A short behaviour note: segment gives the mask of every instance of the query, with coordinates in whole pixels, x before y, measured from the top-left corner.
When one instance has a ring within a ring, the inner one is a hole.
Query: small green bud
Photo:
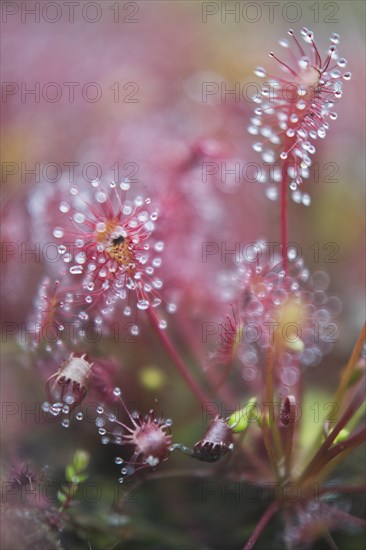
[[[74,455],[73,459],[72,464],[76,473],[83,472],[87,467],[89,463],[90,457],[89,453],[85,451],[81,450],[77,450]]]
[[[350,431],[346,429],[342,429],[337,436],[334,441],[334,444],[337,444],[342,442],[346,440],[349,436]]]
[[[231,429],[233,433],[241,433],[246,431],[248,427],[251,420],[256,419],[257,415],[257,399],[254,397],[249,400],[247,405],[243,409],[236,411],[228,418],[227,423]]]
[[[293,341],[286,342],[286,347],[292,351],[299,352],[299,353],[303,351],[305,347],[304,342],[299,338],[297,338]]]
[[[147,389],[152,391],[156,391],[162,388],[166,382],[166,378],[164,372],[159,368],[153,365],[149,365],[142,369],[140,375],[140,380],[143,386]]]

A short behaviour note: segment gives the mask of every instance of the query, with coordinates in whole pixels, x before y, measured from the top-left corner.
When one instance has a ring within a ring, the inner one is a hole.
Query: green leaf
[[[60,491],[58,491],[57,495],[58,501],[62,504],[67,500],[67,496],[63,493]]]
[[[79,484],[82,483],[87,480],[89,476],[87,475],[89,474],[80,474],[78,478],[78,482]]]
[[[65,477],[67,481],[72,482],[73,482],[73,480],[76,475],[76,473],[73,464],[70,464],[66,467],[65,472]]]

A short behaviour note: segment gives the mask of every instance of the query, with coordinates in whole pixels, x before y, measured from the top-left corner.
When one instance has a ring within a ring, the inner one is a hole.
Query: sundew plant
[[[7,4],[5,28],[33,38],[24,78],[8,68],[4,94],[10,141],[3,172],[2,237],[4,306],[2,375],[6,389],[3,395],[2,543],[4,550],[37,549],[279,549],[361,548],[365,542],[365,326],[362,319],[362,240],[359,198],[350,203],[362,165],[345,141],[359,131],[347,113],[360,108],[356,100],[361,81],[353,75],[359,63],[356,48],[347,48],[349,60],[344,59],[340,34],[316,25],[316,32],[296,24],[283,39],[271,27],[272,50],[266,60],[265,40],[250,31],[256,44],[241,58],[243,67],[227,69],[226,80],[217,73],[220,64],[230,67],[230,47],[222,43],[221,60],[213,71],[209,57],[194,55],[199,33],[191,19],[193,11],[185,7],[176,19],[160,5],[159,17],[143,2],[115,3],[106,13],[114,22],[103,22],[100,36],[85,20],[68,36],[62,26],[54,26],[59,49],[53,64],[47,56],[47,44],[53,43],[49,24],[42,40],[34,37],[37,21],[22,26]],[[146,8],[153,21],[121,37],[114,25],[119,17],[137,19]],[[330,201],[318,174],[323,170],[338,169],[337,200]],[[79,41],[91,48],[72,70],[74,50]],[[24,113],[30,113],[35,134],[21,138]],[[220,10],[219,2],[203,3],[206,21]],[[240,86],[232,85],[226,102],[230,71],[242,71]],[[9,37],[14,61],[27,53]],[[65,84],[57,82],[57,70],[68,77],[68,100],[64,102]],[[342,245],[323,236],[342,235]],[[70,102],[70,95],[83,87],[83,93]],[[76,84],[78,70],[87,83]],[[120,87],[121,73],[131,75]],[[52,131],[53,116],[61,134]],[[39,88],[39,101],[29,102]],[[59,152],[49,146],[54,138]],[[34,73],[33,92],[28,89]]]

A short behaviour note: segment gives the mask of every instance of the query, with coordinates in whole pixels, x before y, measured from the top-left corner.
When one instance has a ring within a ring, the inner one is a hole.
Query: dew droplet
[[[298,204],[301,203],[302,193],[300,191],[296,190],[296,191],[292,193],[292,198],[294,202]]]
[[[254,72],[254,73],[257,77],[264,78],[266,76],[266,72],[264,68],[262,67],[257,67]]]
[[[84,214],[80,212],[76,212],[73,217],[74,221],[77,223],[83,223],[85,220],[85,216]]]
[[[292,261],[294,261],[297,257],[297,255],[298,253],[296,248],[290,248],[287,255],[289,260]]]
[[[306,206],[310,206],[311,202],[311,198],[310,195],[306,194],[305,193],[302,197],[302,203]]]
[[[126,306],[123,311],[123,314],[126,316],[130,316],[132,312],[131,307],[127,306]]]
[[[51,404],[47,401],[42,404],[42,410],[45,412],[49,412],[51,408]]]
[[[153,280],[153,284],[154,288],[159,289],[161,289],[163,285],[162,281],[160,279],[156,278]]]
[[[144,199],[141,195],[135,197],[134,202],[136,206],[142,206],[144,203]]]
[[[304,110],[306,106],[306,102],[303,100],[299,100],[296,104],[296,108],[300,110]]]
[[[70,205],[66,202],[64,201],[62,202],[61,202],[59,206],[59,210],[63,213],[67,213],[70,209]]]
[[[95,423],[98,428],[102,427],[105,425],[105,421],[104,418],[100,417],[98,417],[95,419]]]
[[[330,73],[331,78],[336,79],[337,79],[341,77],[341,71],[340,73],[339,69],[333,69]]]
[[[95,199],[96,197],[97,202],[101,203],[101,204],[106,202],[107,198],[107,196],[104,192],[100,191],[95,194]]]
[[[129,215],[133,212],[133,208],[131,204],[124,204],[122,211],[123,211],[123,214],[128,215]]]
[[[339,34],[335,33],[333,33],[330,38],[331,42],[334,44],[339,44],[340,38]]]
[[[275,187],[268,187],[265,192],[268,199],[273,201],[278,199],[278,189]]]
[[[262,153],[262,158],[264,162],[269,163],[273,163],[275,158],[274,155],[273,151],[269,150]]]
[[[103,222],[98,222],[96,225],[96,231],[100,233],[102,233],[106,231],[106,224]]]
[[[84,252],[79,252],[75,257],[75,261],[79,264],[84,264],[86,261],[86,256]]]
[[[284,289],[279,288],[279,289],[273,291],[272,295],[271,296],[273,303],[277,305],[281,305],[285,303],[287,301],[288,295],[287,291]]]
[[[254,135],[258,135],[258,128],[255,126],[249,126],[247,129],[247,131],[250,133],[248,134]]]
[[[120,188],[124,191],[126,191],[130,189],[130,182],[127,178],[120,182]]]
[[[55,227],[53,231],[53,236],[56,238],[62,238],[64,235],[64,230],[60,227]]]
[[[71,274],[82,274],[83,272],[83,266],[79,265],[71,266],[69,270]]]

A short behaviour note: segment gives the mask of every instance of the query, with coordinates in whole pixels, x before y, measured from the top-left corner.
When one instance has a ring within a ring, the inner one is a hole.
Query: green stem
[[[342,417],[334,427],[325,440],[301,476],[299,481],[300,483],[306,478],[311,476],[320,469],[320,465],[327,462],[329,457],[328,452],[335,439],[340,432],[349,422],[364,400],[364,391],[361,387],[354,399],[345,412]],[[347,440],[342,444],[347,446]]]
[[[337,405],[340,405],[343,399],[345,393],[347,389],[350,379],[359,359],[362,347],[364,343],[366,336],[366,322],[361,330],[358,338],[348,363],[346,368],[343,373],[340,383],[335,395],[334,400]]]

